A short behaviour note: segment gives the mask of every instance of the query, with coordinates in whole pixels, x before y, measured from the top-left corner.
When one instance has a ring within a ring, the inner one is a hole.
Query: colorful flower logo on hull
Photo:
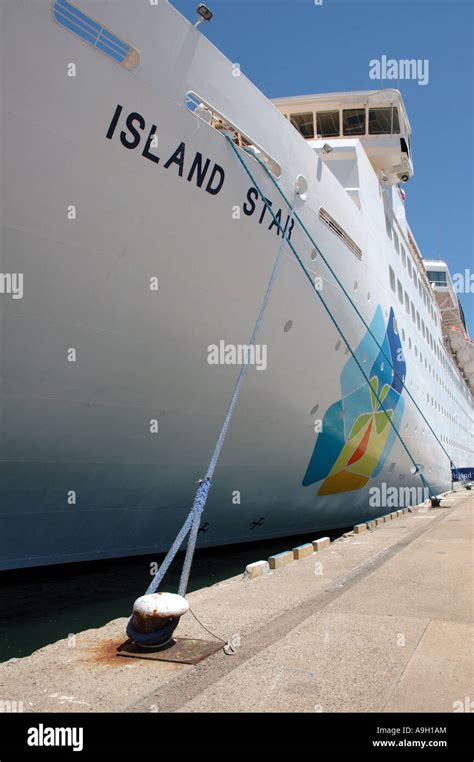
[[[322,432],[318,436],[302,485],[307,486],[323,480],[317,495],[328,495],[360,489],[381,470],[395,439],[395,433],[388,419],[397,427],[403,414],[404,402],[401,396],[402,386],[400,379],[405,379],[406,367],[399,337],[395,329],[394,313],[391,308],[386,329],[381,306],[377,306],[370,328],[382,348],[382,352],[368,331],[356,350],[355,355],[363,368],[370,368],[368,384],[352,355],[341,372],[341,399],[329,407],[323,418]],[[398,375],[393,371],[387,357]]]

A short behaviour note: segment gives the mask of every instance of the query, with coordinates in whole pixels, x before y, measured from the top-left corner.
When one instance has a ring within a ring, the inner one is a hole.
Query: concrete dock
[[[373,712],[464,711],[474,697],[473,674],[473,554],[472,537],[474,492],[462,490],[443,497],[441,508],[420,507],[406,512],[393,512],[376,526],[363,526],[329,545],[322,543],[315,552],[306,548],[292,555],[298,559],[254,577],[241,575],[188,595],[192,611],[208,629],[233,645],[230,656],[221,650],[195,666],[116,656],[116,649],[125,639],[126,618],[116,620],[99,629],[80,633],[43,648],[29,657],[0,664],[0,699],[20,703],[24,712],[84,712],[107,711],[152,712],[249,712]],[[189,612],[182,618],[176,636],[209,640],[213,639]]]

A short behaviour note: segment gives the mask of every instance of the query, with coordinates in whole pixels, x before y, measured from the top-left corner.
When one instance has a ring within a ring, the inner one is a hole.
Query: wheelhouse
[[[388,89],[387,90],[302,96],[273,100],[274,104],[302,136],[305,140],[314,141],[313,146],[317,151],[321,146],[320,141],[332,148],[332,142],[357,138],[361,141],[375,171],[391,184],[406,182],[413,174],[413,164],[411,154],[411,129],[401,95],[398,90]]]

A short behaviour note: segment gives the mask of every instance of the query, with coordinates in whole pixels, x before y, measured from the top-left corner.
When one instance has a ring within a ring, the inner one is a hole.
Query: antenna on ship
[[[194,26],[195,28],[201,23],[205,22],[209,22],[213,17],[213,13],[207,6],[203,4],[198,4],[197,9],[198,19]]]

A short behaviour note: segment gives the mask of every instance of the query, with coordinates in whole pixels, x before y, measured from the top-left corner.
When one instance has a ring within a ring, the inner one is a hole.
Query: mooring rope
[[[202,514],[206,504],[214,472],[221,452],[248,367],[248,363],[242,363],[239,373],[218,439],[208,466],[205,478],[200,481],[194,499],[192,508],[176,538],[150,584],[145,594],[155,593],[175,556],[189,532],[189,537],[179,585],[179,594],[185,597]],[[254,345],[258,334],[282,258],[289,233],[294,215],[295,204],[298,197],[296,193],[292,207],[284,230],[277,219],[276,223],[282,234],[282,239],[274,265],[263,298],[250,340],[249,345]]]
[[[404,379],[398,372],[392,362],[391,357],[387,355],[383,347],[378,341],[369,325],[332,267],[305,225],[299,215],[295,212],[294,218],[299,224],[330,272],[362,322],[386,360],[387,360],[397,378],[402,384],[405,390],[446,456],[448,459],[452,468],[460,475],[460,473],[454,463],[451,456],[447,451],[443,444],[406,385]],[[251,154],[263,168],[280,195],[288,206],[290,205],[286,196],[278,183],[264,162],[257,155]],[[227,135],[225,136],[230,143],[239,160],[243,163],[233,142]],[[304,263],[300,262],[301,266],[305,269]],[[248,175],[252,177],[249,170]]]
[[[428,481],[422,474],[420,469],[398,429],[392,420],[379,396],[377,391],[371,383],[342,329],[315,284],[310,274],[292,243],[288,239],[288,245],[301,267],[313,290],[319,299],[329,317],[333,323],[348,349],[362,374],[368,384],[391,426],[413,465],[413,473],[419,475],[423,485],[429,490],[430,499],[436,499],[436,496]],[[250,178],[261,199],[266,205],[276,224],[280,224],[276,216],[250,170],[246,164],[229,136],[225,134],[225,137],[247,174]],[[299,216],[294,212],[295,219],[299,220]]]

